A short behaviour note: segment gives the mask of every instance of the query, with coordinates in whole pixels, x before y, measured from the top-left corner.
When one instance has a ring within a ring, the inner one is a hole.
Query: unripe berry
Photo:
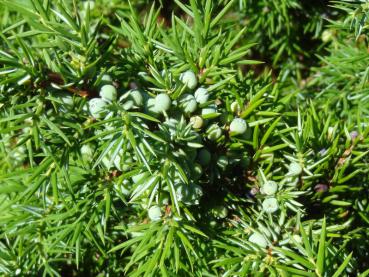
[[[272,195],[276,193],[278,189],[278,186],[276,182],[272,181],[268,181],[264,183],[261,189],[261,192],[267,195]]]
[[[222,133],[222,129],[216,124],[212,124],[207,130],[206,132],[207,134],[207,138],[212,141],[215,141],[221,137]]]
[[[219,156],[218,161],[217,159],[217,164],[220,168],[224,170],[228,165],[229,163],[228,157],[223,155],[224,156]]]
[[[218,218],[219,218],[223,219],[227,217],[228,213],[228,209],[226,207],[222,206],[218,206],[213,209],[214,215]]]
[[[143,105],[143,96],[140,90],[136,89],[133,89],[124,94],[119,100],[123,103],[122,105],[123,109],[128,110],[139,107]]]
[[[233,113],[237,114],[241,111],[241,107],[237,101],[235,101],[231,103],[230,108]]]
[[[217,112],[216,105],[210,105],[207,107],[202,109],[202,115],[206,115],[215,113]]]
[[[198,159],[199,163],[203,166],[207,166],[210,162],[211,158],[211,155],[209,151],[205,149],[201,149],[198,154]]]
[[[302,170],[302,168],[300,164],[296,162],[292,162],[289,166],[289,168],[288,175],[291,176],[297,176],[301,174]]]
[[[162,216],[161,212],[160,207],[156,206],[153,206],[149,208],[148,213],[149,218],[153,221],[157,221],[160,220],[161,216]]]
[[[209,94],[207,89],[201,87],[196,90],[194,95],[196,100],[199,104],[203,104],[207,102],[209,98]]]
[[[236,135],[245,133],[247,128],[247,126],[246,121],[240,118],[234,118],[230,125],[230,132]]]
[[[99,94],[101,98],[107,101],[115,101],[117,98],[117,92],[116,88],[112,85],[108,84],[101,87],[100,92]]]
[[[106,74],[104,74],[101,79],[101,81],[108,82],[110,82],[111,84],[112,80],[112,79],[110,75]]]
[[[278,202],[276,198],[268,198],[263,201],[262,206],[263,210],[268,213],[273,213],[278,210],[279,207]]]
[[[146,103],[146,107],[147,111],[152,113],[157,114],[158,112],[155,108],[155,99],[153,98],[149,98]]]
[[[190,70],[188,70],[180,75],[180,81],[190,89],[194,89],[197,85],[197,78],[194,72]]]
[[[161,112],[167,111],[170,108],[171,104],[171,100],[169,96],[165,93],[161,93],[155,97],[155,103],[154,110],[155,110],[160,113]]]
[[[189,94],[185,94],[180,98],[179,103],[182,108],[184,112],[184,113],[189,114],[194,112],[197,108],[197,104],[196,100],[194,96]]]
[[[253,243],[261,247],[262,248],[266,248],[268,244],[267,240],[264,237],[264,236],[258,233],[256,233],[252,234],[249,238],[249,242]]]
[[[100,118],[106,110],[106,108],[108,104],[106,101],[100,98],[94,98],[90,100],[89,101],[89,110],[92,116],[96,118]]]
[[[190,123],[191,123],[193,128],[195,129],[199,129],[203,126],[204,122],[205,121],[201,118],[203,117],[198,116],[194,116],[190,118]]]

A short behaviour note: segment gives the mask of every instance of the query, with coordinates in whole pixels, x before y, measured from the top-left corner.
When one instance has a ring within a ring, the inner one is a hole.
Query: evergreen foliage
[[[345,0],[336,1],[264,0],[115,1],[39,0],[0,0],[0,275],[9,276],[342,276],[369,276],[369,121],[368,50],[369,2]]]

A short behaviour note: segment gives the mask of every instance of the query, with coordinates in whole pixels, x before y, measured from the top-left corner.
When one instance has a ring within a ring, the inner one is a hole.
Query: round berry
[[[89,110],[92,116],[96,118],[98,118],[102,117],[103,113],[106,112],[106,108],[108,104],[104,99],[98,98],[94,98],[90,100],[89,101]]]
[[[189,94],[185,94],[180,98],[179,103],[182,108],[184,112],[184,113],[189,114],[194,112],[197,108],[197,104],[196,100],[194,96]]]
[[[198,159],[199,163],[203,166],[207,166],[210,162],[211,158],[211,155],[209,151],[205,149],[201,149],[198,154]]]
[[[223,155],[221,157],[220,155],[217,161],[217,164],[220,168],[224,170],[228,165],[229,163],[228,157]]]
[[[205,121],[201,118],[203,117],[198,116],[194,116],[190,118],[190,123],[191,123],[193,128],[195,129],[199,129],[203,126],[204,122]]]
[[[197,85],[197,78],[194,72],[190,70],[188,70],[180,75],[180,81],[190,89],[194,89]]]
[[[296,162],[292,162],[289,166],[289,170],[288,175],[291,176],[297,176],[301,174],[302,170],[302,168],[300,164]]]
[[[133,108],[137,108],[143,105],[143,101],[144,99],[142,94],[140,90],[136,89],[135,89],[128,91],[128,92],[121,96],[119,100],[123,103],[122,105],[123,109],[128,110],[132,109]]]
[[[228,209],[226,207],[222,206],[217,206],[213,209],[214,215],[218,218],[223,219],[227,217],[228,213]]]
[[[112,79],[110,75],[106,74],[104,74],[101,79],[101,81],[107,82],[111,83],[112,81]]]
[[[99,94],[101,98],[107,101],[115,101],[117,98],[117,91],[115,87],[112,85],[109,84],[102,86]]]
[[[263,210],[268,213],[273,213],[277,211],[279,207],[278,202],[276,198],[268,198],[263,201],[262,206]]]
[[[199,104],[203,104],[207,102],[209,98],[209,94],[207,89],[201,87],[196,90],[194,95],[196,100]]]
[[[157,114],[158,112],[155,108],[155,99],[153,98],[149,98],[146,103],[146,107],[147,111],[153,113],[153,114]]]
[[[210,105],[207,107],[202,109],[202,115],[206,115],[215,113],[217,112],[216,105]]]
[[[161,212],[160,207],[156,206],[153,206],[149,208],[148,213],[149,218],[153,221],[157,221],[160,220],[161,216],[162,216]]]
[[[237,101],[235,101],[231,103],[230,108],[232,112],[236,114],[240,113],[241,109],[241,107]]]
[[[230,125],[230,129],[231,133],[236,134],[234,135],[242,134],[246,132],[247,126],[246,121],[240,118],[234,118]]]
[[[162,112],[166,111],[170,108],[171,104],[171,100],[169,96],[165,93],[161,93],[155,97],[155,102],[154,109],[158,112]]]
[[[268,244],[267,240],[264,237],[264,236],[258,233],[256,233],[252,234],[249,238],[249,242],[253,243],[257,245],[262,248],[266,248]]]
[[[222,129],[216,124],[212,124],[207,130],[206,132],[207,134],[207,138],[212,141],[215,141],[221,137],[222,133]]]
[[[267,195],[274,195],[277,191],[278,190],[278,186],[276,182],[272,181],[268,181],[264,183],[261,189],[262,192]]]

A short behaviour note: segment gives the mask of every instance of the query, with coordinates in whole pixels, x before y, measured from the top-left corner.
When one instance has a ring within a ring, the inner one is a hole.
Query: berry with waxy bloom
[[[237,114],[241,111],[241,107],[237,101],[235,101],[231,103],[230,108],[233,113]]]
[[[278,188],[278,186],[276,182],[272,181],[268,181],[266,182],[265,182],[261,188],[261,192],[267,195],[273,195],[277,192]]]
[[[301,174],[302,170],[302,168],[300,164],[296,162],[292,162],[289,166],[288,176],[289,175],[290,176],[296,176]]]
[[[216,105],[212,104],[213,105],[209,105],[208,107],[202,109],[202,115],[206,115],[216,113],[217,111]]]
[[[155,205],[155,206],[150,207],[148,211],[148,215],[151,220],[154,221],[158,221],[160,220],[162,215],[160,207],[159,207]]]
[[[203,104],[207,102],[209,98],[209,95],[208,90],[202,87],[198,88],[195,92],[194,96],[196,100],[199,104]]]
[[[117,91],[115,87],[112,85],[109,84],[102,86],[99,94],[101,98],[107,101],[115,101],[117,98]]]
[[[276,198],[268,198],[263,201],[262,206],[263,210],[267,213],[273,213],[277,211],[279,207],[278,202]]]
[[[230,132],[233,134],[237,135],[245,133],[247,128],[247,125],[245,120],[241,118],[234,118],[230,125]]]
[[[207,134],[207,138],[212,141],[215,141],[221,137],[222,133],[222,129],[216,124],[212,124],[207,130],[206,132]]]
[[[194,112],[197,108],[197,104],[196,100],[194,96],[189,94],[183,94],[179,100],[179,103],[182,108],[184,113],[189,114]]]
[[[90,100],[89,101],[88,106],[89,104],[89,110],[92,116],[96,118],[101,118],[106,111],[106,107],[108,106],[108,103],[104,100],[100,98],[94,98]]]
[[[170,108],[171,104],[171,100],[169,96],[165,93],[161,93],[155,97],[155,101],[154,108],[155,111],[160,113],[166,111]]]
[[[197,78],[194,72],[190,70],[188,70],[180,75],[180,81],[190,89],[194,89],[197,85]]]
[[[122,104],[123,109],[128,110],[132,109],[133,108],[137,108],[143,105],[144,98],[140,90],[138,89],[134,89],[130,90],[126,93],[119,99]]]

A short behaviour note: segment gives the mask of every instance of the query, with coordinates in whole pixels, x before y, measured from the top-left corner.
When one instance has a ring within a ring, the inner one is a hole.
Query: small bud
[[[359,135],[357,131],[352,131],[351,133],[350,131],[350,136],[352,140],[355,140],[358,136]]]
[[[328,186],[325,184],[317,184],[314,188],[316,192],[326,192],[328,190]]]
[[[333,136],[334,132],[334,127],[329,127],[328,130],[328,140],[331,140]]]

